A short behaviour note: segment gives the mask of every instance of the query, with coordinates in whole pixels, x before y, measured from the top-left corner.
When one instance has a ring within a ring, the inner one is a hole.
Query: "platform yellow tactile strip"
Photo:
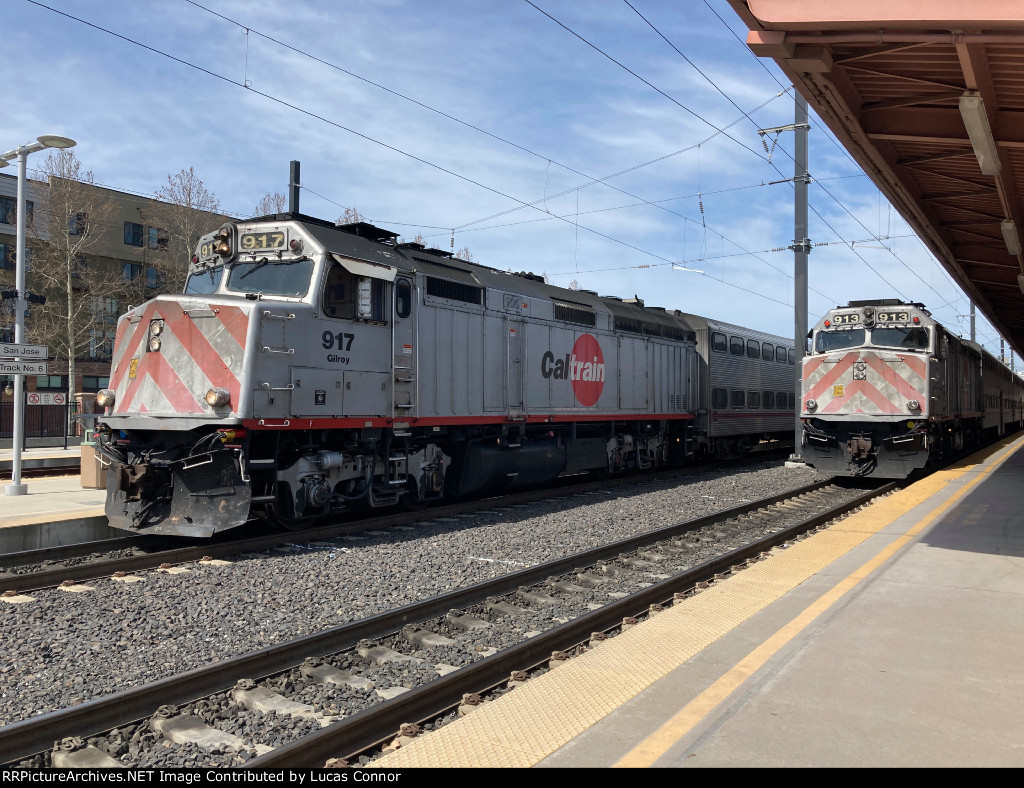
[[[784,549],[774,549],[769,559],[753,565],[684,600],[614,638],[474,710],[468,716],[417,739],[375,761],[371,766],[383,768],[531,767],[627,701],[675,669],[722,636],[861,543],[942,490],[948,483],[977,469],[978,454],[956,468],[936,473],[899,493],[880,500],[831,527]],[[1001,451],[1010,441],[1005,441],[981,454],[987,457]],[[1019,439],[1010,450],[1017,450],[1024,441]]]
[[[77,520],[98,517],[105,517],[105,511],[103,507],[90,509],[68,510],[62,510],[43,512],[38,512],[20,517],[8,517],[0,518],[0,528],[56,523],[71,520]]]

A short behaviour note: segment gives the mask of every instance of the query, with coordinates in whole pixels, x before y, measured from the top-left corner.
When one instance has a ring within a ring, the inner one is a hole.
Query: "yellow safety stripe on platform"
[[[32,525],[53,524],[73,520],[82,520],[103,517],[107,516],[103,507],[91,509],[69,510],[56,510],[37,512],[19,517],[5,517],[0,520],[0,528],[5,528]]]
[[[774,550],[771,558],[748,567],[552,670],[479,707],[465,717],[407,743],[369,765],[382,768],[414,768],[532,767],[746,620],[943,489],[947,484],[975,470],[977,464],[1005,449],[1005,455],[979,473],[946,502],[893,541],[887,549],[846,578],[686,706],[676,716],[620,760],[615,766],[649,766],[798,632],[897,551],[1024,443],[1020,438],[1010,446],[1009,440],[975,455],[951,469],[938,472],[898,493],[877,501],[836,524],[782,550]]]

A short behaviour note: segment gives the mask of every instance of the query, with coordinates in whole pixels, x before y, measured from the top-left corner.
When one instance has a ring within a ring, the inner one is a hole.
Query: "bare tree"
[[[162,228],[166,233],[166,239],[154,261],[160,273],[164,291],[179,293],[183,291],[189,263],[199,237],[217,228],[218,223],[229,220],[221,212],[219,201],[190,167],[167,177],[167,184],[157,191],[147,219],[151,224]],[[205,218],[203,212],[212,215]]]
[[[454,258],[469,262],[473,262],[474,258],[468,247],[464,247],[462,248],[454,254]]]
[[[344,211],[337,220],[337,224],[347,224],[365,221],[364,217],[354,208],[345,208]]]
[[[284,213],[288,205],[288,200],[285,194],[277,192],[273,194],[267,193],[260,201],[257,205],[252,216],[256,217],[272,215],[280,213]]]
[[[76,358],[83,357],[88,349],[108,356],[113,337],[112,317],[116,320],[120,300],[130,296],[119,268],[92,264],[87,255],[100,251],[105,235],[111,233],[117,213],[116,203],[105,189],[96,186],[91,170],[85,172],[73,149],[57,149],[50,152],[42,168],[49,181],[44,210],[36,210],[37,233],[46,240],[34,245],[29,278],[32,288],[46,295],[46,304],[31,307],[32,338],[46,343],[55,361],[67,359],[69,401],[74,403],[76,392]]]

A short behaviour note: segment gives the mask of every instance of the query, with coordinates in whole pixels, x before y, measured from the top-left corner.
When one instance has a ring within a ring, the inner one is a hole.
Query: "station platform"
[[[7,488],[11,483],[12,449],[0,449],[0,469],[5,473],[0,482],[0,555],[113,537],[117,533],[108,527],[104,511],[106,490],[82,486],[83,479],[80,474],[22,477],[21,482],[25,487],[25,494],[7,494]],[[26,448],[21,451],[22,469],[64,468],[81,460],[81,447],[70,448]]]
[[[527,767],[550,768],[723,767],[1024,767],[1024,673],[1019,669],[1024,642],[1024,440],[1019,434],[893,494],[713,585],[434,732],[418,736],[372,764],[380,768]]]

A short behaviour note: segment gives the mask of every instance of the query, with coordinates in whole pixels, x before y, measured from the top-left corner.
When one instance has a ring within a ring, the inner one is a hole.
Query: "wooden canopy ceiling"
[[[939,261],[1019,355],[1024,355],[1024,277],[1024,260],[1018,239],[1024,239],[1024,44],[1024,1],[1010,0],[728,0],[750,31],[746,43],[759,56],[772,58],[935,255]],[[990,131],[985,144],[985,120]]]

